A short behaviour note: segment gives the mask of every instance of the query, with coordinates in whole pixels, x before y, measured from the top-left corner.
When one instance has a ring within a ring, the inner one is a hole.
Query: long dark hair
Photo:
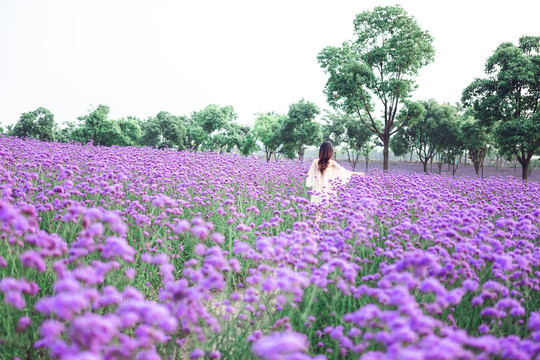
[[[319,170],[321,172],[321,176],[327,168],[329,164],[329,160],[332,158],[333,154],[333,148],[330,142],[326,141],[320,145],[319,154],[319,158],[318,162]]]

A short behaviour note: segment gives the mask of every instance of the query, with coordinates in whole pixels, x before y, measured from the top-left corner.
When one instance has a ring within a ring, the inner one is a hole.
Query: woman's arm
[[[352,172],[352,175],[363,176],[361,177],[365,176],[365,173],[361,172]]]

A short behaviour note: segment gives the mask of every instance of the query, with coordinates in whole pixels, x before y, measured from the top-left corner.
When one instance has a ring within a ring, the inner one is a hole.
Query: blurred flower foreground
[[[0,359],[274,359],[538,359],[540,355],[540,185],[507,178],[453,178],[434,175],[373,171],[364,178],[354,178],[334,202],[318,210],[311,205],[303,181],[310,163],[286,160],[267,163],[264,159],[228,154],[182,152],[131,147],[106,147],[46,142],[0,137],[1,180],[0,185]]]

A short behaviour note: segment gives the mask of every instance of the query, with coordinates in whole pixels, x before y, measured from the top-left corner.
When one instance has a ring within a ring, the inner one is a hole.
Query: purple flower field
[[[0,359],[269,359],[540,359],[540,183],[500,177],[481,179],[371,170],[366,177],[356,177],[338,192],[340,197],[323,209],[312,206],[304,184],[309,162],[284,160],[267,164],[264,159],[229,154],[195,153],[132,147],[100,147],[0,137],[1,175],[0,198]]]

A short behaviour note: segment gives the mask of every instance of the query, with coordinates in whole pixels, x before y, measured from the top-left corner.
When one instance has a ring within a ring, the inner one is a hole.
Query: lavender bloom
[[[31,267],[42,273],[46,270],[47,266],[45,262],[41,256],[37,251],[33,250],[30,250],[26,251],[20,255],[20,259],[23,265],[29,267]]]
[[[128,262],[133,262],[136,251],[129,245],[125,239],[116,237],[108,237],[105,242],[105,244],[102,249],[102,256],[105,258],[119,257]]]
[[[291,354],[306,351],[308,347],[308,341],[305,335],[290,331],[284,332],[275,332],[270,335],[257,340],[253,345],[252,350],[256,355],[266,360],[280,360]]]

